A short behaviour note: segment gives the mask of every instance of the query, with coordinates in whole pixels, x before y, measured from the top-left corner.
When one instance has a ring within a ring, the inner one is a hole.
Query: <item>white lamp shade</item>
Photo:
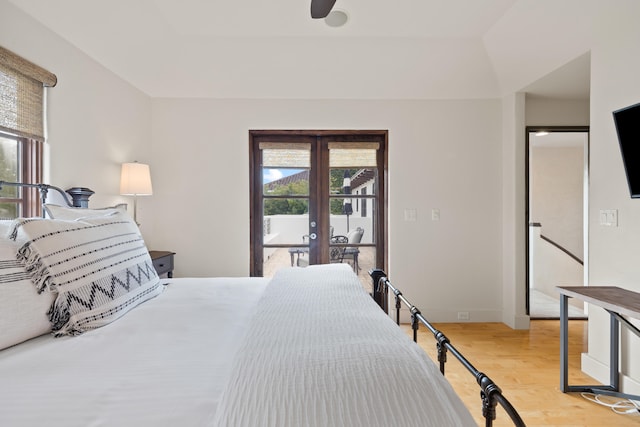
[[[121,172],[120,195],[152,195],[152,186],[149,165],[135,162],[133,163],[123,163],[122,166]]]

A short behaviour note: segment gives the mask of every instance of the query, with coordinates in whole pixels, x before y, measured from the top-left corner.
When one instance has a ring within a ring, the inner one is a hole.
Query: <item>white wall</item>
[[[640,102],[640,85],[637,80],[640,75],[640,27],[637,20],[640,15],[640,3],[635,0],[618,1],[626,7],[611,7],[603,4],[600,13],[601,19],[597,22],[595,43],[591,55],[592,64],[591,103],[590,209],[589,278],[590,285],[615,285],[640,293],[640,200],[631,200],[629,194],[611,111]],[[589,312],[589,352],[583,359],[583,370],[601,381],[607,381],[609,316],[600,309],[592,308]],[[640,394],[640,338],[623,331],[622,361],[623,383],[626,392]],[[598,212],[602,209],[618,209],[619,227],[606,227],[598,225]]]
[[[572,259],[562,250],[541,238],[541,227],[529,227],[530,253],[529,251],[530,263],[529,271],[530,277],[530,289],[539,291],[557,300],[559,299],[559,294],[556,286],[574,286],[583,284],[583,266],[579,263]],[[584,305],[583,301],[574,298],[570,298],[568,303],[583,310]],[[557,307],[559,310],[559,303]]]
[[[457,320],[457,311],[468,311],[472,321],[490,320],[499,321],[501,314],[500,167],[501,161],[500,104],[498,100],[471,101],[332,101],[157,99],[153,101],[153,133],[152,166],[163,173],[154,178],[154,196],[145,201],[145,208],[159,213],[153,220],[154,234],[149,239],[152,246],[177,251],[176,275],[247,275],[249,270],[249,188],[248,133],[249,129],[389,129],[389,223],[390,276],[413,302],[425,310],[435,320]],[[417,222],[404,222],[404,208],[417,209]],[[431,208],[441,211],[441,221],[431,221]]]
[[[584,156],[582,147],[534,147],[529,150],[530,172],[530,179],[529,183],[530,201],[529,221],[541,223],[543,235],[568,250],[579,258],[583,259],[583,224]]]
[[[42,26],[6,1],[0,1],[0,45],[47,69],[58,76],[57,86],[48,90],[48,136],[50,161],[49,182],[64,189],[76,186],[89,187],[97,193],[90,199],[90,206],[100,207],[121,201],[128,202],[132,201],[119,195],[120,163],[135,160],[146,161],[151,143],[151,107],[150,98],[123,81],[65,41]]]
[[[527,126],[589,126],[589,114],[590,108],[588,99],[584,100],[542,98],[538,97],[526,96],[526,122]]]
[[[502,98],[502,173],[501,177],[502,185],[502,225],[501,229],[502,247],[502,286],[503,308],[502,321],[514,329],[529,329],[529,317],[526,313],[526,293],[528,292],[526,284],[526,239],[525,206],[525,93],[515,93]]]

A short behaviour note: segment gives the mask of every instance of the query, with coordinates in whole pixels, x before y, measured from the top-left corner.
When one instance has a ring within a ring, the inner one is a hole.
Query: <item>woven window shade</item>
[[[379,148],[379,144],[366,142],[358,143],[329,142],[330,156],[330,167],[376,167],[377,163],[377,151]]]
[[[263,151],[263,157],[262,166],[266,168],[310,168],[310,144],[304,143],[286,144],[288,143],[260,143],[260,147]]]
[[[4,48],[0,47],[0,130],[15,134],[24,137],[44,140],[44,118],[43,109],[44,87],[53,87],[58,82],[55,75],[32,63]]]

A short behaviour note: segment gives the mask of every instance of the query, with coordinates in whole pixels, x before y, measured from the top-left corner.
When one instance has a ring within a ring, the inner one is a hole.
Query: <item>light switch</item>
[[[407,221],[413,222],[417,220],[417,210],[415,209],[405,209],[404,212],[404,220]]]
[[[438,209],[432,209],[432,221],[439,221],[440,219],[440,210]]]
[[[599,215],[599,221],[600,225],[618,227],[618,213],[617,209],[609,209],[607,210],[600,210]]]

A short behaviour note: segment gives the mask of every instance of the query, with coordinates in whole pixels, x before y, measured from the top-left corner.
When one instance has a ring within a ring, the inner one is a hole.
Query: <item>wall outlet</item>
[[[458,312],[457,314],[458,320],[468,320],[470,319],[469,312]]]

